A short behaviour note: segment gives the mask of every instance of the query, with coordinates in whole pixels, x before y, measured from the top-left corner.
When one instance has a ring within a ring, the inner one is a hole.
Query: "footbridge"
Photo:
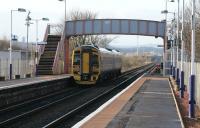
[[[159,37],[163,39],[163,43],[165,40],[165,30],[166,22],[164,21],[141,20],[134,19],[92,19],[88,20],[80,20],[66,21],[65,24],[64,30],[61,37],[60,41],[57,43],[56,48],[53,49],[57,51],[53,54],[54,58],[53,57],[53,62],[50,73],[53,74],[70,73],[71,62],[70,55],[69,41],[70,37],[76,36],[87,35],[95,35],[110,34],[131,35],[135,35],[152,36],[157,38]],[[60,60],[61,60],[65,61],[63,65],[58,64]],[[45,40],[47,40],[47,46],[48,44],[48,35],[47,35]],[[65,68],[63,70],[59,69],[61,67]],[[52,37],[51,35],[51,39],[52,41]]]

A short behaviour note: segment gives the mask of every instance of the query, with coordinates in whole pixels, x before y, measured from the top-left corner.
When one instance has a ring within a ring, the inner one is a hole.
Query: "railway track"
[[[68,122],[69,117],[75,117],[76,113],[80,112],[85,108],[90,105],[95,103],[96,101],[100,101],[102,97],[106,97],[106,95],[111,95],[111,92],[118,91],[122,90],[122,84],[124,87],[132,82],[132,81],[137,78],[135,77],[141,74],[146,70],[152,67],[152,64],[147,67],[143,66],[132,71],[127,72],[120,76],[120,79],[118,78],[111,81],[103,84],[97,85],[97,87],[87,88],[75,88],[71,90],[65,91],[61,93],[57,93],[27,102],[28,103],[23,103],[16,106],[8,107],[10,108],[0,110],[0,114],[5,116],[2,118],[0,118],[0,127],[18,127],[22,128],[33,127],[42,127],[46,128],[51,127],[57,127],[60,122]],[[116,86],[117,83],[121,83],[119,84]],[[68,127],[69,125],[65,126]],[[20,109],[22,108],[23,110]]]
[[[51,94],[35,99],[31,100],[18,104],[5,108],[0,110],[0,115],[4,115],[5,116],[0,116],[0,127],[7,127],[8,123],[9,125],[11,124],[18,121],[19,120],[34,113],[36,113],[48,108],[49,107],[56,104],[56,103],[61,102],[65,99],[77,95],[82,92],[86,89],[80,90],[80,88],[71,88],[69,89],[63,90],[59,92],[54,92],[56,93]]]
[[[138,67],[137,71],[134,71],[134,75],[130,77],[122,82],[106,91],[105,92],[90,100],[76,108],[70,111],[64,115],[48,124],[43,127],[43,128],[47,128],[62,127],[62,128],[65,127],[70,127],[73,125],[69,125],[69,120],[71,120],[71,118],[75,118],[72,116],[76,116],[77,113],[85,110],[86,108],[87,107],[91,105],[96,102],[98,102],[102,100],[104,103],[105,99],[101,99],[104,98],[109,95],[113,92],[117,92],[121,91],[121,88],[124,88],[133,82],[133,80],[137,79],[139,76],[147,70],[149,69],[151,70],[153,69],[152,66],[145,68],[147,67],[143,66],[139,68]],[[129,75],[132,74],[133,71],[130,71],[126,72],[123,76]],[[144,68],[146,69],[143,69]]]

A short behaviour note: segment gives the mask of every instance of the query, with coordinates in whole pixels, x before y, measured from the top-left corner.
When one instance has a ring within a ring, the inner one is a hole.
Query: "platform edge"
[[[177,101],[175,97],[174,91],[172,87],[172,84],[170,78],[168,78],[168,80],[170,87],[173,97],[176,107],[178,115],[180,119],[182,128],[185,128],[185,124],[184,126],[182,115],[181,117],[180,109],[178,105]]]
[[[93,112],[77,123],[73,126],[71,127],[74,128],[79,128],[86,123],[100,112],[108,106],[121,95],[125,92],[132,86],[142,78],[146,75],[143,74],[142,76],[137,79],[133,82],[127,87],[116,95],[106,102]]]

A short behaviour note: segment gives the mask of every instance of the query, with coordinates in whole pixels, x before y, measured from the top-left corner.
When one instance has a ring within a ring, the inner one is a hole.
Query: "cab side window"
[[[99,64],[98,55],[94,54],[93,55],[92,61],[93,59],[92,64],[95,66],[99,66]]]

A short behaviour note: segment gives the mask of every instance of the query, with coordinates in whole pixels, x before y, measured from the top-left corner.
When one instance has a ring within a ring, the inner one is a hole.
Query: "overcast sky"
[[[70,12],[72,10],[89,10],[98,14],[98,18],[103,18],[134,19],[155,20],[160,21],[164,19],[164,16],[160,12],[165,9],[165,0],[67,0],[67,12]],[[3,0],[0,5],[0,38],[6,35],[9,39],[10,31],[10,11],[19,8],[24,8],[31,11],[31,18],[36,19],[44,17],[48,17],[51,21],[45,22],[43,21],[39,22],[39,38],[40,42],[43,39],[46,26],[47,23],[54,24],[62,22],[64,18],[64,3],[57,0]],[[120,36],[112,42],[112,45],[122,47],[130,47],[136,45],[137,39],[139,39],[139,44],[142,45],[150,46],[154,45],[155,46],[160,43],[162,43],[162,39],[154,39],[154,37],[147,37],[139,36],[139,38],[136,36]],[[26,33],[25,20],[27,13],[17,12],[13,12],[13,33],[19,37],[19,40],[22,40],[22,37],[26,37]],[[30,41],[36,41],[35,32],[35,23],[30,26]],[[172,12],[176,11],[177,3],[168,3],[168,10]],[[172,18],[169,14],[169,19]]]

